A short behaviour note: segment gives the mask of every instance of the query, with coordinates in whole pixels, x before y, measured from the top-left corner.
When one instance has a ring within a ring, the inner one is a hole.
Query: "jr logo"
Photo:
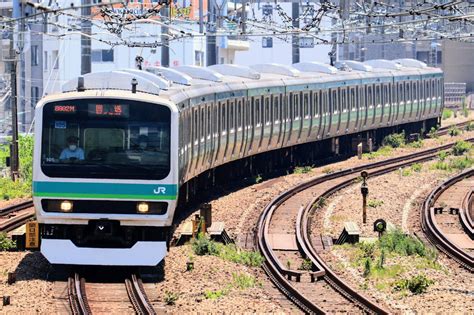
[[[166,187],[157,187],[157,188],[153,190],[154,194],[158,194],[157,195],[161,194],[165,194],[166,192]]]

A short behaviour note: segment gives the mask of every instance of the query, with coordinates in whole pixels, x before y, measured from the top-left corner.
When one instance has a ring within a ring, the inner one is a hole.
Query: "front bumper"
[[[165,241],[140,241],[136,243],[130,248],[103,248],[77,247],[71,240],[63,239],[42,239],[41,248],[41,252],[50,263],[55,264],[80,265],[122,266],[155,266],[163,260],[167,253],[167,246]]]

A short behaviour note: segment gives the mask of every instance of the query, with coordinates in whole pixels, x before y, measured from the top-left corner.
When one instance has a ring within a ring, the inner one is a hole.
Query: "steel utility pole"
[[[16,35],[12,34],[12,39],[10,45],[10,70],[11,78],[10,76],[11,86],[11,93],[12,137],[12,142],[10,148],[10,165],[11,177],[14,182],[17,179],[19,174],[19,163],[18,140],[18,113],[17,108],[18,104],[17,75],[17,52],[15,51],[16,45],[20,44],[15,42],[15,36]],[[21,4],[19,0],[13,0],[13,6],[12,17],[15,19],[22,17],[22,11]],[[13,32],[15,32],[15,21],[12,25]],[[18,23],[24,23],[21,19]],[[16,38],[20,39],[20,35]],[[18,29],[21,29],[19,24]]]
[[[208,19],[207,28],[206,41],[207,51],[206,55],[207,59],[207,66],[213,65],[217,64],[217,58],[216,35],[216,9],[214,0],[208,0]]]
[[[91,73],[91,37],[90,39],[91,31],[91,21],[87,18],[91,16],[91,9],[90,5],[92,0],[81,0],[84,7],[81,10],[81,15],[85,18],[81,20],[81,32],[83,33],[81,36],[81,74]]]
[[[292,63],[296,63],[300,62],[300,54],[299,39],[299,35],[297,34],[293,34],[292,37]],[[292,2],[292,26],[296,29],[300,28],[299,27],[299,2]]]
[[[165,25],[161,26],[161,40],[162,44],[161,49],[161,66],[165,67],[169,67],[170,65],[169,46],[169,27]],[[161,15],[165,17],[164,21],[166,22],[164,23],[170,23],[171,17],[171,11],[170,4],[171,6],[171,1],[170,1],[163,5],[163,6],[160,10]]]

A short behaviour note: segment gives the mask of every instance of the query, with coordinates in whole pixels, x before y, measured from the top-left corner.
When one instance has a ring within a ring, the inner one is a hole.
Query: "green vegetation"
[[[244,265],[254,267],[259,267],[263,263],[264,259],[258,252],[251,251],[247,251],[240,249],[233,244],[226,245],[212,241],[206,235],[200,234],[197,239],[193,240],[191,245],[193,250],[196,255],[210,255],[219,257],[225,260]]]
[[[422,140],[421,139],[416,141],[406,144],[408,145],[405,146],[412,148],[422,148],[423,146],[424,145]]]
[[[441,268],[436,261],[437,259],[437,252],[433,249],[424,245],[420,240],[413,236],[404,234],[402,231],[397,229],[383,234],[379,239],[372,242],[363,242],[353,245],[349,244],[337,245],[333,248],[344,248],[349,256],[350,264],[358,269],[362,276],[368,280],[379,290],[391,290],[404,291],[408,290],[416,294],[423,292],[432,282],[422,276],[417,275],[407,280],[403,278],[406,274],[413,276],[413,272],[418,272],[418,270],[426,270],[427,268],[439,270]]]
[[[16,242],[12,240],[8,237],[6,233],[0,233],[0,251],[5,251],[13,249],[17,248],[16,247]]]
[[[417,172],[421,172],[421,171],[423,167],[423,165],[419,163],[415,163],[413,164],[412,164],[410,168],[411,168],[412,171]]]
[[[401,175],[404,177],[406,177],[411,176],[412,172],[411,174],[411,169],[409,168],[403,168],[402,171]]]
[[[178,300],[180,294],[169,291],[167,291],[165,292],[164,301],[166,305],[174,305],[177,300]]]
[[[438,153],[438,157],[440,161],[444,161],[448,155],[448,152],[446,151],[442,151]]]
[[[469,131],[474,131],[474,122],[470,122],[466,127],[466,130]]]
[[[449,128],[448,133],[451,137],[457,136],[461,134],[461,130],[456,127],[457,126],[453,126]]]
[[[228,293],[229,292],[225,289],[221,289],[216,291],[208,290],[204,291],[204,297],[207,299],[217,299],[221,297],[222,297]]]
[[[14,182],[8,177],[0,178],[0,196],[5,200],[16,198],[29,196],[31,195],[32,175],[33,147],[33,137],[20,135],[19,138],[19,154],[20,170],[19,168],[20,178],[18,181]],[[5,168],[5,159],[11,154],[9,149],[10,143],[0,146],[0,168]]]
[[[453,145],[452,151],[453,155],[458,156],[460,156],[467,152],[472,148],[472,144],[468,142],[460,140],[458,142],[457,140],[454,146]]]
[[[233,280],[231,284],[228,284],[225,288],[216,290],[204,290],[204,297],[207,299],[218,299],[226,295],[230,292],[232,288],[243,290],[261,285],[255,278],[254,276],[242,273],[232,273]]]
[[[302,167],[295,167],[293,173],[298,174],[303,174],[308,173],[312,171],[312,166],[306,166]]]
[[[334,173],[334,170],[330,167],[327,167],[323,168],[322,172],[325,174],[330,174]]]
[[[435,126],[437,127],[432,127],[428,133],[429,138],[437,138],[439,137],[437,133],[437,132],[439,128],[439,126]]]
[[[367,206],[372,208],[376,208],[382,205],[383,203],[383,201],[382,200],[370,199],[369,201],[368,199]]]
[[[370,160],[380,157],[382,157],[387,156],[391,154],[393,150],[391,146],[382,146],[376,151],[369,153],[365,153],[361,156]]]
[[[445,108],[444,110],[443,108],[442,119],[445,120],[451,118],[453,115],[453,111],[449,109]]]
[[[318,199],[313,206],[313,209],[318,209],[322,208],[326,206],[326,198],[322,197]]]
[[[255,176],[254,180],[256,184],[257,184],[263,181],[263,177],[259,174]]]
[[[393,148],[397,148],[402,146],[405,145],[405,133],[403,132],[399,134],[391,134],[385,137],[382,142],[383,146],[388,146]]]
[[[420,274],[407,279],[402,279],[397,281],[393,284],[393,288],[395,291],[399,291],[408,290],[414,294],[420,294],[426,292],[427,288],[435,282],[424,275]]]
[[[255,287],[258,285],[260,285],[257,281],[254,276],[245,274],[243,273],[232,273],[233,281],[233,287],[237,288],[242,290]]]
[[[309,258],[305,258],[298,269],[299,270],[303,270],[308,271],[312,270],[313,265],[311,260]]]

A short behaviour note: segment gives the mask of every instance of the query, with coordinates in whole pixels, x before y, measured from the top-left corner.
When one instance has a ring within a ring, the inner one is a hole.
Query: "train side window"
[[[278,123],[280,122],[281,112],[281,107],[279,103],[279,97],[277,96],[275,96],[273,100],[274,116],[274,120],[277,124]]]
[[[313,93],[313,105],[314,109],[313,111],[314,117],[318,117],[318,116],[320,112],[319,108],[320,100],[320,95],[319,91],[317,91]]]
[[[356,107],[356,92],[355,88],[351,87],[350,90],[349,95],[350,93],[349,99],[350,107],[351,111],[354,111]]]
[[[194,127],[193,130],[193,141],[195,145],[198,143],[198,110],[196,107],[193,112]]]
[[[367,91],[367,105],[369,108],[373,107],[373,86],[368,86]]]
[[[270,111],[270,99],[269,97],[265,97],[264,100],[265,118],[264,116],[265,125],[269,125],[271,120]]]
[[[375,104],[378,108],[381,104],[381,96],[380,85],[376,85],[375,90]]]
[[[397,83],[398,89],[398,103],[402,103],[404,101],[403,98],[403,83]]]
[[[227,126],[226,121],[226,102],[222,102],[221,105],[221,132],[225,132]]]
[[[243,124],[242,123],[243,119],[242,104],[242,100],[238,100],[237,105],[237,128],[240,130]]]
[[[299,95],[298,93],[294,93],[293,96],[293,117],[291,117],[295,120],[297,120],[299,117]]]
[[[302,113],[305,119],[307,119],[309,116],[309,94],[307,93],[303,93],[303,113]]]
[[[260,99],[259,97],[255,97],[254,103],[255,105],[255,109],[254,107],[255,113],[255,118],[254,122],[256,126],[259,126],[260,124]]]
[[[234,128],[234,118],[235,118],[234,114],[234,110],[235,104],[234,100],[230,100],[232,101],[229,101],[229,128],[230,132],[233,132]]]
[[[345,112],[347,107],[346,89],[344,88],[340,88],[339,91],[341,108],[343,112]]]
[[[435,80],[433,79],[431,80],[432,88],[432,98],[435,98],[437,95],[436,87],[435,82]]]

